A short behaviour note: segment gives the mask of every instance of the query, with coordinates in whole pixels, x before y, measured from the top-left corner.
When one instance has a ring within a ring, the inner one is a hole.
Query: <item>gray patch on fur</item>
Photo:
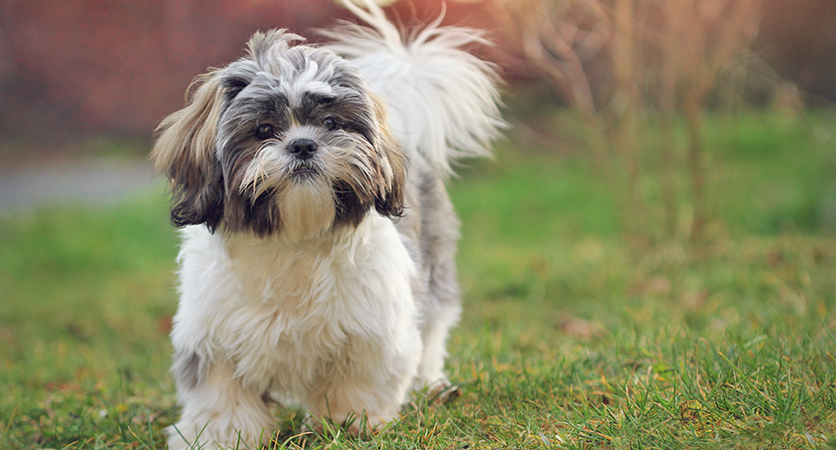
[[[197,352],[183,349],[177,349],[174,354],[172,367],[171,371],[179,389],[192,389],[200,383],[206,376],[207,369],[203,360]]]
[[[419,269],[419,279],[413,283],[413,290],[418,305],[422,328],[430,328],[434,322],[458,307],[460,303],[459,288],[455,263],[455,257],[459,235],[459,223],[442,180],[422,161],[414,161],[408,170],[405,216],[395,223],[409,252]]]

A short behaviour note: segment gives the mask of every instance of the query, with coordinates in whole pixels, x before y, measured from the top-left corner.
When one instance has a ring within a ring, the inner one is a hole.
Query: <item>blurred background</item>
[[[654,236],[701,235],[710,214],[714,167],[720,159],[711,156],[712,135],[706,135],[706,127],[727,122],[716,115],[756,111],[789,115],[828,110],[836,93],[836,4],[828,0],[485,0],[481,1],[383,0],[389,14],[407,28],[444,14],[444,23],[483,28],[496,46],[473,49],[499,66],[505,79],[506,113],[513,127],[507,133],[515,148],[584,156],[622,197],[616,201],[629,212],[623,219],[625,230],[644,230],[649,225],[639,217],[654,216],[661,228]],[[79,184],[67,178],[64,191],[37,180],[59,178],[68,159],[117,155],[143,157],[151,146],[153,129],[163,117],[183,105],[190,80],[210,67],[220,66],[238,57],[253,30],[284,26],[317,42],[316,30],[351,16],[335,1],[129,0],[4,0],[0,6],[0,171],[6,204],[24,204],[30,199],[59,195]],[[132,186],[148,178],[148,169],[108,176],[100,173],[112,167],[88,164],[79,169],[88,184],[101,186],[97,195],[93,185],[80,189],[94,197],[117,191],[121,179]],[[807,227],[832,226],[836,212],[829,209],[835,201],[817,198],[819,211],[808,211]],[[34,160],[47,174],[26,172]],[[833,187],[822,184],[820,196]]]
[[[676,103],[671,90],[701,84],[706,96],[729,86],[719,82],[745,82],[746,100],[757,102],[783,101],[793,87],[804,93],[797,99],[815,105],[836,97],[836,4],[827,0],[685,0],[670,2],[655,0],[497,0],[460,2],[446,1],[445,23],[485,28],[497,46],[479,50],[502,67],[511,96],[522,86],[537,86],[555,95],[537,97],[544,103],[587,109],[591,100],[597,109],[609,108],[612,98],[625,96],[638,109],[665,109],[661,104]],[[333,0],[296,2],[279,0],[149,0],[4,0],[0,6],[0,136],[3,142],[18,144],[21,151],[51,154],[91,136],[127,137],[147,141],[152,130],[162,117],[181,106],[188,83],[208,67],[222,65],[241,55],[244,42],[254,30],[282,26],[317,41],[313,28],[331,26],[338,20],[351,17]],[[407,26],[434,18],[445,8],[439,0],[400,0],[387,9]],[[730,67],[747,71],[746,75],[727,73]]]
[[[584,432],[593,423],[580,413],[592,409],[623,439],[667,433],[677,445],[649,441],[644,447],[694,448],[702,439],[685,413],[693,399],[715,400],[700,390],[712,378],[725,405],[727,382],[702,370],[724,366],[729,358],[704,364],[691,355],[693,340],[717,346],[719,357],[756,358],[739,350],[757,351],[757,365],[727,392],[738,392],[773,375],[774,384],[762,389],[788,406],[758,406],[750,424],[730,408],[720,434],[733,448],[812,448],[815,442],[836,442],[836,367],[836,151],[836,3],[832,0],[518,0],[389,0],[385,11],[407,29],[444,15],[444,24],[483,28],[495,45],[471,49],[497,65],[503,77],[503,114],[509,124],[492,160],[466,161],[448,187],[463,226],[457,266],[466,313],[450,339],[449,373],[465,390],[496,389],[497,410],[550,398],[557,407],[543,409],[543,423],[576,423],[564,435],[579,448],[597,447]],[[315,30],[352,17],[334,0],[0,0],[0,385],[12,391],[0,396],[0,448],[137,448],[165,448],[157,438],[177,417],[167,336],[176,307],[177,232],[169,224],[165,182],[154,175],[147,158],[157,122],[183,105],[193,77],[238,58],[253,30],[284,27],[319,42]],[[637,379],[648,380],[652,377],[669,394],[671,415],[655,420],[634,419],[650,429],[626,428],[622,419],[645,406],[618,415],[608,408],[629,403]],[[519,389],[521,397],[507,397],[502,379],[528,380],[531,373],[557,374],[555,361],[570,364],[564,391]],[[480,428],[509,419],[484,420],[478,394],[458,401],[467,419],[452,423]],[[679,381],[702,380],[691,398]],[[437,448],[467,448],[478,433],[452,444]],[[751,430],[751,441],[738,441],[738,430]],[[775,441],[761,428],[775,422]],[[760,393],[739,405],[760,405]],[[489,446],[536,448],[533,443],[502,445]]]

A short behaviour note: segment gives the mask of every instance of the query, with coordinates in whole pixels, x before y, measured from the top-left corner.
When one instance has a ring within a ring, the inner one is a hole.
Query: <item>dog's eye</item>
[[[328,117],[323,120],[323,126],[327,128],[329,130],[333,130],[337,129],[340,125],[339,121],[333,117]]]
[[[258,139],[265,140],[271,138],[275,136],[274,130],[272,125],[268,124],[260,124],[255,130],[255,134]]]

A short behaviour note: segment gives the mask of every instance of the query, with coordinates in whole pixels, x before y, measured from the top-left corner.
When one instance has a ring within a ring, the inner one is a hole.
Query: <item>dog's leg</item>
[[[461,310],[461,305],[455,260],[459,223],[443,182],[439,177],[431,172],[426,171],[414,176],[414,182],[419,186],[420,207],[415,209],[420,213],[420,235],[417,242],[420,249],[413,252],[420,255],[419,260],[422,268],[419,288],[416,293],[421,321],[421,335],[423,343],[423,350],[417,376],[413,384],[413,390],[420,391],[427,389],[429,394],[439,400],[438,394],[444,394],[451,386],[443,371],[446,355],[446,343],[449,331],[458,321]],[[400,225],[408,236],[409,231],[407,222]]]
[[[425,313],[426,318],[421,331],[423,346],[421,361],[413,389],[418,390],[426,389],[435,400],[441,402],[457,397],[458,393],[447,379],[443,371],[447,354],[446,343],[451,328],[458,322],[461,312],[461,305],[455,265],[455,253],[457,234],[441,231],[455,228],[456,219],[446,195],[442,190],[436,194],[442,199],[435,202],[437,223],[435,240],[428,240],[435,245],[429,245],[425,252],[430,259],[431,267],[427,284],[428,298]]]
[[[397,418],[401,406],[405,401],[418,365],[421,352],[421,344],[418,329],[411,326],[408,332],[403,333],[399,342],[391,342],[387,348],[383,349],[378,345],[352,345],[351,349],[346,349],[347,358],[333,367],[315,390],[311,391],[305,405],[310,410],[313,422],[323,418],[346,428],[348,432],[354,435],[362,435],[380,425]],[[317,423],[313,423],[313,428],[318,428]]]
[[[443,371],[447,354],[446,347],[446,342],[450,328],[455,325],[458,320],[461,308],[458,304],[446,303],[439,306],[439,314],[428,321],[422,331],[423,349],[421,360],[418,371],[418,375],[413,385],[413,389],[417,391],[426,388],[429,395],[439,402],[450,400],[458,396],[458,392],[447,379]]]
[[[233,369],[229,364],[220,363],[212,366],[201,379],[195,379],[192,386],[184,385],[183,380],[178,380],[180,400],[183,409],[180,421],[167,429],[169,437],[168,442],[170,450],[201,449],[209,450],[233,448],[257,448],[256,445],[267,442],[273,430],[273,421],[268,407],[262,397],[262,393],[245,387],[235,378]]]

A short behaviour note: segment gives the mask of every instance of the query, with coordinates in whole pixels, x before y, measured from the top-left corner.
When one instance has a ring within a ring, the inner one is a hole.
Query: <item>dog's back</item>
[[[446,354],[445,343],[448,331],[457,321],[461,311],[455,259],[459,230],[459,223],[444,184],[453,173],[452,165],[462,158],[490,156],[489,146],[505,123],[499,113],[498,77],[493,66],[463,49],[470,44],[488,44],[477,30],[439,26],[441,18],[408,38],[389,21],[381,10],[369,4],[367,11],[347,1],[345,5],[372,28],[350,24],[322,33],[334,41],[328,47],[355,64],[368,85],[387,103],[391,128],[409,158],[404,217],[396,223],[408,249],[419,266],[420,277],[414,289],[422,322],[423,353],[416,387],[431,385],[431,389],[445,388],[446,382],[442,370]]]

